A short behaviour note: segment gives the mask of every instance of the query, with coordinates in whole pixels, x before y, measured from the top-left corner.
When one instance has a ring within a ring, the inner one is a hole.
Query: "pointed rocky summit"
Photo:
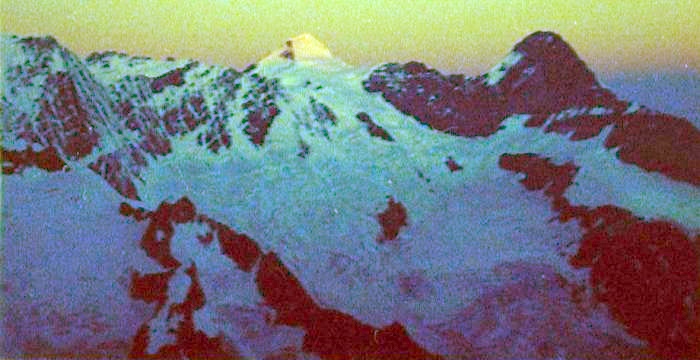
[[[500,90],[510,101],[510,112],[516,112],[543,113],[554,112],[573,105],[578,106],[598,106],[615,107],[616,100],[614,95],[600,86],[592,72],[571,47],[557,34],[550,32],[535,32],[524,39],[515,46],[510,57],[517,57],[497,82],[497,86]]]

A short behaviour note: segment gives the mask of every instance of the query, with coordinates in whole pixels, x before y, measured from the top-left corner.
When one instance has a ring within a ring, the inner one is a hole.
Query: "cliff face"
[[[129,356],[135,358],[305,357],[331,359],[372,358],[499,358],[692,358],[698,356],[698,255],[695,245],[700,239],[700,131],[688,121],[624,101],[600,84],[578,55],[556,33],[538,32],[523,39],[492,71],[480,76],[445,75],[418,62],[382,64],[368,69],[355,69],[334,58],[323,44],[309,35],[290,39],[282,49],[242,71],[185,60],[162,61],[109,52],[80,59],[50,38],[3,37],[4,71],[2,123],[4,262],[4,353],[10,356]]]

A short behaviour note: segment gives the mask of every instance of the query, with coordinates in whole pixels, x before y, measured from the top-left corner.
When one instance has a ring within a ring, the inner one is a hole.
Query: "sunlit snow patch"
[[[506,56],[499,64],[490,69],[486,76],[485,80],[487,85],[492,86],[498,84],[502,79],[510,68],[516,64],[522,59],[523,55],[517,51],[513,51]]]

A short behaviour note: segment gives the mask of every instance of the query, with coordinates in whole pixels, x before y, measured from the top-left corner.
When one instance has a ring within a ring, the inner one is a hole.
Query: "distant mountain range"
[[[3,355],[13,357],[250,358],[393,359],[632,359],[700,357],[700,267],[697,245],[700,240],[700,129],[687,120],[623,100],[602,84],[559,34],[537,31],[520,41],[500,63],[481,76],[445,75],[419,62],[381,64],[370,68],[355,68],[334,57],[324,44],[307,34],[289,39],[282,48],[242,71],[188,60],[158,60],[108,51],[79,58],[50,37],[2,36],[3,70],[2,104],[3,234]]]

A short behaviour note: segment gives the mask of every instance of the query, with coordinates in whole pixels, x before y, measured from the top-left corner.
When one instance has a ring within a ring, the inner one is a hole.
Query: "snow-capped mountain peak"
[[[600,85],[586,65],[557,34],[539,31],[519,42],[498,66],[482,76],[447,75],[418,62],[380,64],[370,69],[356,68],[336,59],[322,42],[307,34],[289,39],[282,48],[242,71],[188,60],[158,60],[108,52],[80,59],[49,38],[3,38],[6,63],[2,101],[3,219],[3,300],[11,310],[2,321],[0,345],[14,357],[38,354],[69,354],[85,358],[112,343],[117,358],[308,358],[331,359],[571,358],[630,359],[654,353],[664,358],[697,358],[698,342],[700,207],[700,130],[684,119],[631,106]]]
[[[0,39],[3,56],[4,85],[1,103],[3,110],[3,130],[16,136],[5,140],[3,144],[6,148],[20,150],[28,146],[35,151],[50,153],[51,163],[59,168],[62,161],[83,159],[84,163],[94,160],[93,149],[111,151],[123,145],[128,139],[117,131],[117,118],[113,111],[113,102],[103,84],[98,81],[84,62],[50,36],[21,38],[3,35]]]
[[[298,62],[317,62],[321,61],[334,60],[334,58],[327,46],[322,42],[309,33],[304,33],[297,36],[287,39],[283,47],[274,51],[260,61],[260,63],[276,62],[282,60]]]
[[[306,33],[287,39],[284,46],[280,49],[271,53],[265,59],[274,58],[280,58],[298,61],[302,61],[328,59],[332,59],[333,56],[327,46],[322,42],[309,33]]]

